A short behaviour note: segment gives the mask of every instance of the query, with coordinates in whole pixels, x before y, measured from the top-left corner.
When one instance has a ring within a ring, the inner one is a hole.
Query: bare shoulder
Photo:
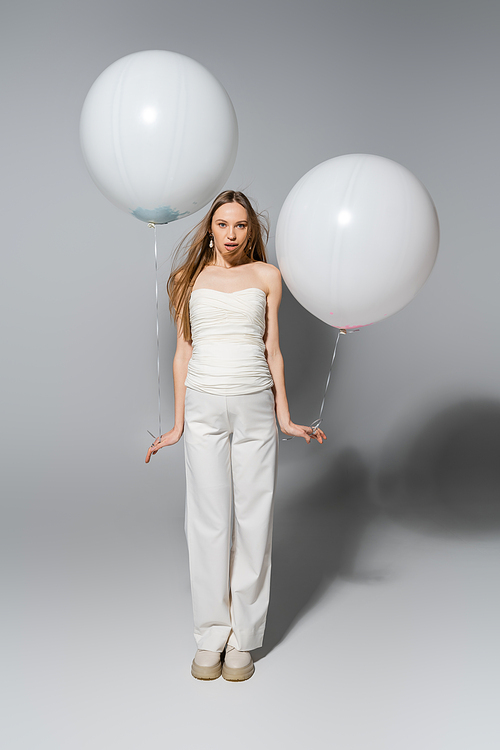
[[[259,277],[262,281],[263,285],[268,291],[268,293],[281,288],[281,274],[278,268],[271,264],[260,261],[257,261],[255,264]]]

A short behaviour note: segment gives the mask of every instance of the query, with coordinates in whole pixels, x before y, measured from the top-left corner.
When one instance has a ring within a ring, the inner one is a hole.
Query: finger
[[[326,440],[326,436],[324,432],[318,428],[313,432],[313,434],[314,438],[318,440],[320,442],[322,442],[322,440]]]

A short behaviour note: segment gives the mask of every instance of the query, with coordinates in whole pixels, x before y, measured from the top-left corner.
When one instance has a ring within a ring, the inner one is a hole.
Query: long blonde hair
[[[215,212],[225,203],[239,203],[247,212],[249,229],[246,243],[235,259],[234,265],[241,265],[257,261],[267,262],[265,246],[269,235],[269,227],[267,217],[255,210],[247,196],[241,192],[228,190],[219,194],[213,202],[208,213],[181,241],[175,251],[173,268],[167,283],[170,313],[176,322],[180,321],[184,337],[188,342],[191,338],[191,332],[189,314],[189,300],[193,285],[204,267],[215,259],[215,249],[209,246],[212,221]]]

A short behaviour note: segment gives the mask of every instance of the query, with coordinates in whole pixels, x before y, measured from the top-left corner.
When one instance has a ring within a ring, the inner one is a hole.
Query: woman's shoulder
[[[275,285],[281,281],[281,274],[278,268],[272,264],[261,261],[256,261],[254,265],[257,272],[266,285],[271,286]]]

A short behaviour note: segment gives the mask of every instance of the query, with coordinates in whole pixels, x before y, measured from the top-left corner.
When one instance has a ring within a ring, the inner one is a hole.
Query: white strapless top
[[[200,288],[191,293],[189,304],[193,349],[185,385],[192,389],[217,395],[240,395],[260,392],[274,385],[266,359],[263,337],[265,332],[266,294],[262,289],[250,288],[230,293]]]

